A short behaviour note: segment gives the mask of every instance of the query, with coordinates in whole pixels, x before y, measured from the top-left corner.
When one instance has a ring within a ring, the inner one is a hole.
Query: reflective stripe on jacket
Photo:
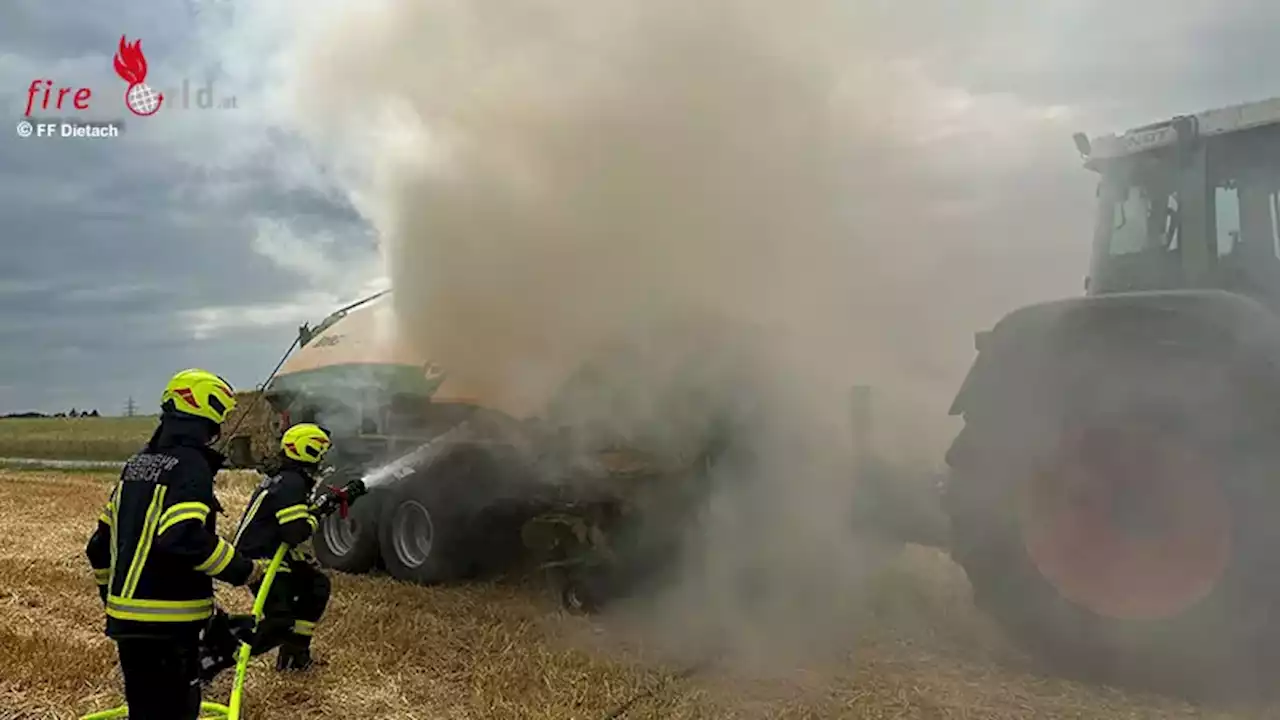
[[[286,463],[278,474],[265,479],[254,492],[240,521],[233,541],[237,550],[252,559],[270,558],[282,542],[293,546],[288,558],[296,562],[305,560],[296,546],[308,540],[318,526],[317,518],[311,513],[309,503],[314,481],[306,468],[293,463]],[[280,570],[288,572],[287,565]]]
[[[220,507],[213,493],[213,477],[221,463],[221,457],[182,432],[183,423],[165,420],[144,451],[130,458],[113,490],[86,549],[105,606],[108,636],[163,636],[197,631],[213,613],[213,579],[242,586],[252,571],[252,563],[216,534],[216,514]]]

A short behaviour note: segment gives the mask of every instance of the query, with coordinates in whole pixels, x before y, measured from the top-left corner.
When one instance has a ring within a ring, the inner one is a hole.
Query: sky
[[[282,0],[253,6],[234,0],[137,0],[105,4],[56,0],[7,0],[0,9],[0,105],[14,126],[25,112],[28,84],[37,79],[94,91],[88,111],[38,114],[126,121],[124,136],[105,140],[19,138],[12,129],[0,134],[0,210],[5,248],[0,280],[0,412],[89,408],[116,415],[131,396],[144,411],[154,404],[167,377],[186,366],[207,367],[245,390],[261,382],[291,342],[300,323],[315,323],[336,308],[389,283],[370,213],[318,137],[299,133],[299,112],[322,112],[304,101],[293,42],[342,2]],[[956,167],[931,189],[945,195],[961,184],[970,211],[988,214],[1011,263],[990,273],[1000,284],[978,282],[964,292],[990,293],[988,324],[1013,303],[1079,293],[1091,219],[1080,211],[1079,197],[1092,197],[1092,179],[1075,165],[1070,132],[1120,130],[1173,115],[1280,94],[1269,80],[1280,7],[1250,0],[1210,5],[1082,0],[971,0],[963,4],[921,0],[846,0],[847,16],[869,51],[891,56],[920,80],[928,115],[906,118],[887,113],[884,119],[956,142],[1035,143],[1035,151],[1004,154],[1010,165],[997,167],[980,144],[955,154]],[[165,105],[154,117],[134,118],[122,107],[126,85],[110,67],[121,35],[140,40],[149,64],[148,84],[166,93]],[[998,219],[1011,216],[1008,190],[1031,183],[1046,187],[1046,232]],[[218,107],[198,108],[196,91],[206,87]],[[1058,192],[1074,195],[1071,202],[1053,203]],[[358,44],[361,38],[337,36],[331,41]],[[966,250],[952,245],[946,258]]]

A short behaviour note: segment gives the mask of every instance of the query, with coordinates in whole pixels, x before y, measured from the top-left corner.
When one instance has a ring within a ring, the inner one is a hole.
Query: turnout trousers
[[[130,720],[199,720],[202,696],[199,675],[199,645],[197,636],[168,638],[117,638],[116,642],[123,676]]]
[[[309,649],[313,632],[324,613],[331,593],[331,584],[329,578],[313,566],[304,562],[289,562],[289,572],[281,572],[275,577],[264,605],[264,616],[252,646],[252,654],[257,655],[282,645],[288,649]],[[255,595],[260,589],[260,583],[252,586]]]

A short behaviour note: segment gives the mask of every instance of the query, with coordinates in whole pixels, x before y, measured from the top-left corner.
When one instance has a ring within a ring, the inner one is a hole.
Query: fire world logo
[[[124,97],[125,103],[130,111],[139,116],[151,116],[159,110],[164,99],[163,93],[158,93],[145,83],[148,70],[146,58],[141,49],[141,40],[137,40],[132,43],[126,43],[126,36],[122,35],[118,51],[114,57],[114,67],[116,72],[128,85]]]

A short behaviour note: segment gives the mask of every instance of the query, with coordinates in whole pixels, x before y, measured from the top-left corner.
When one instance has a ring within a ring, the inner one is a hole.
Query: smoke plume
[[[1074,165],[1067,133],[1053,113],[937,86],[851,4],[718,0],[407,2],[359,4],[317,24],[298,53],[300,114],[317,144],[331,148],[352,180],[352,197],[382,236],[401,329],[408,341],[448,370],[450,388],[517,415],[542,415],[549,406],[578,426],[652,438],[661,451],[726,415],[748,442],[751,461],[721,469],[671,614],[766,648],[812,643],[840,621],[863,564],[847,530],[854,494],[847,390],[856,383],[875,386],[881,448],[934,467],[956,427],[945,411],[973,353],[972,336],[1019,302],[1073,292],[1083,272],[1092,185]],[[560,393],[563,383],[593,357],[614,358],[596,372],[598,392]],[[1067,270],[1025,271],[1068,243],[1081,248]],[[743,590],[743,582],[775,590],[764,594]]]

